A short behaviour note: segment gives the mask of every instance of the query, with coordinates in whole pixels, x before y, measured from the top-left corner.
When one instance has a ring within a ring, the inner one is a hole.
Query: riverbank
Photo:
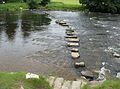
[[[80,3],[76,0],[74,0],[76,1],[72,0],[68,2],[69,1],[59,0],[52,0],[48,5],[44,7],[39,5],[38,5],[37,9],[44,10],[55,10],[59,11],[57,10],[66,11],[80,11],[83,10],[81,11],[85,10],[85,7],[79,4]],[[6,3],[4,4],[0,4],[0,11],[17,11],[29,9],[29,7],[27,3]]]
[[[7,3],[3,4],[0,4],[0,11],[17,11],[24,10],[28,9],[28,5],[25,3]]]
[[[22,72],[13,72],[9,73],[5,72],[1,72],[0,75],[0,89],[52,89],[49,85],[49,84],[45,78],[41,76],[40,75],[39,79],[32,79],[34,78],[30,79],[26,79],[25,76],[26,78],[26,73]]]

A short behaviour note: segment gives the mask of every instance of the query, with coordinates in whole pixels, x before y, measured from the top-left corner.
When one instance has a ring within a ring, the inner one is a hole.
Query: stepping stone
[[[61,89],[62,85],[64,81],[64,79],[62,78],[57,78],[54,83],[54,89]]]
[[[71,81],[65,81],[63,84],[62,88],[60,89],[71,89]]]
[[[82,76],[87,77],[85,78],[93,79],[94,77],[93,72],[92,72],[88,70],[84,70],[86,71],[81,71]]]
[[[66,32],[76,32],[74,30],[70,29],[66,29]]]
[[[65,38],[79,38],[75,35],[73,36],[65,36]]]
[[[79,42],[79,38],[66,38],[67,41],[74,42]]]
[[[79,45],[79,43],[74,43],[71,42],[67,43],[67,46],[70,47],[78,47]]]
[[[85,63],[83,62],[75,62],[74,64],[75,68],[84,67],[85,67]]]
[[[115,52],[114,52],[113,56],[117,58],[120,58],[120,54],[119,54]]]
[[[73,59],[76,59],[80,57],[80,56],[79,52],[71,52],[71,55]]]
[[[80,89],[81,85],[81,82],[79,81],[73,81],[72,86],[72,88],[70,89]]]
[[[74,32],[66,32],[67,35],[76,35],[76,33]]]
[[[48,80],[51,87],[52,86],[54,85],[55,77],[51,76],[50,76]]]
[[[72,47],[71,52],[79,52],[79,49],[77,48],[73,48]]]
[[[60,24],[60,25],[65,26],[69,26],[69,24],[65,23],[64,24]]]

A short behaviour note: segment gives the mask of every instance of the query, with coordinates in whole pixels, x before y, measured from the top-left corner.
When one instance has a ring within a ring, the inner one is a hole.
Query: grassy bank
[[[41,77],[39,78],[41,79],[25,79],[25,73],[20,72],[18,73],[0,73],[0,89],[21,89],[21,85],[24,89],[52,89],[49,85],[45,78]]]
[[[86,8],[84,6],[80,5],[79,0],[51,0],[51,3],[50,3],[45,7],[40,6],[37,8],[45,10],[43,9],[47,10],[45,9],[50,10],[83,10]],[[0,4],[0,11],[17,11],[22,9],[23,10],[28,9],[28,5],[25,3],[6,3],[4,4]]]
[[[109,80],[105,81],[102,85],[99,85],[95,87],[91,87],[88,85],[85,86],[81,89],[120,89],[120,79],[112,79],[114,80]]]
[[[51,3],[47,5],[47,9],[52,10],[83,10],[86,8],[84,7],[81,5],[80,6],[79,0],[51,0]]]
[[[25,3],[8,3],[4,4],[0,4],[0,11],[17,11],[23,9],[21,10],[28,9],[28,5]]]

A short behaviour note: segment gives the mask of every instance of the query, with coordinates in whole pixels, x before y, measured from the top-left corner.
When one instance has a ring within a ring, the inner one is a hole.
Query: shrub
[[[115,13],[120,13],[120,0],[79,0],[79,2],[85,5],[86,5],[87,8],[91,11],[98,12],[102,12]]]
[[[40,4],[40,5],[45,6],[49,3],[50,3],[50,0],[42,0]]]
[[[29,9],[35,9],[39,6],[38,5],[37,1],[33,0],[27,0],[27,3],[29,7]]]

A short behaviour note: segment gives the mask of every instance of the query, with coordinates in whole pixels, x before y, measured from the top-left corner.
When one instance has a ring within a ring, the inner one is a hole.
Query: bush
[[[49,3],[50,3],[50,0],[42,0],[40,4],[40,5],[45,6]]]
[[[38,3],[34,0],[27,0],[27,3],[29,7],[29,9],[36,9],[38,7]]]
[[[86,7],[90,10],[88,11],[98,12],[102,12],[115,13],[120,13],[120,0],[79,0],[79,2],[85,5],[86,5]]]
[[[5,0],[5,2],[11,3],[16,2],[23,2],[23,0]]]

